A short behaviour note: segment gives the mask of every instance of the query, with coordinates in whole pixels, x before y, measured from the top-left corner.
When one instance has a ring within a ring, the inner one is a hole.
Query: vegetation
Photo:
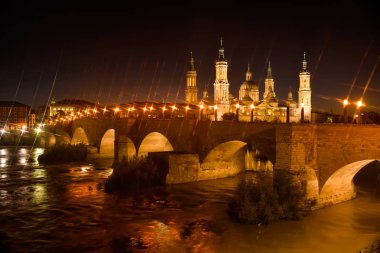
[[[281,219],[289,219],[294,220],[299,219],[302,215],[307,213],[306,208],[300,206],[300,201],[304,199],[306,193],[300,185],[295,183],[290,175],[286,173],[281,173],[275,177],[273,185],[265,175],[260,175],[257,182],[244,180],[240,182],[237,190],[234,196],[229,203],[229,215],[235,220],[243,223],[268,224]],[[310,207],[315,203],[309,203]]]
[[[41,163],[49,163],[66,162],[83,161],[86,159],[87,155],[87,147],[83,144],[80,144],[76,145],[59,145],[52,148],[47,151],[38,157],[38,161]]]
[[[12,130],[2,135],[0,141],[0,146],[32,146],[36,136],[33,132],[33,134],[29,133],[24,133],[24,134],[20,136],[20,131],[18,130]]]
[[[236,120],[236,114],[231,112],[227,113],[225,113],[222,115],[222,119],[225,121],[231,120],[229,121]]]
[[[115,163],[113,173],[108,178],[105,183],[105,191],[110,193],[113,192],[126,192],[154,186],[164,185],[168,171],[168,166],[161,160],[155,159],[148,157],[135,158],[128,160],[125,159],[118,163]]]

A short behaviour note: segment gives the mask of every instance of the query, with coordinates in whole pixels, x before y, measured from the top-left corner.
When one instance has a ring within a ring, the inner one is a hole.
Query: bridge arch
[[[61,129],[57,129],[55,134],[56,140],[56,145],[69,144],[71,143],[71,138],[69,134],[65,131]]]
[[[99,150],[99,154],[103,156],[113,157],[114,156],[115,140],[115,129],[108,129],[103,135],[100,143]]]
[[[37,140],[38,146],[45,148],[50,148],[56,145],[57,141],[57,139],[55,135],[51,133],[47,132],[43,132],[38,135]]]
[[[375,161],[380,161],[380,160],[376,159],[371,159],[369,160],[363,160],[351,163],[342,167],[336,171],[328,178],[326,182],[323,186],[320,192],[320,198],[322,202],[327,203],[334,204],[354,198],[356,195],[355,187],[353,183],[353,179],[356,174],[363,168],[367,165]]]
[[[158,152],[169,151],[173,151],[174,149],[167,137],[162,134],[158,132],[152,132],[145,136],[140,145],[138,151],[138,156],[144,156],[148,155],[149,152]]]
[[[208,152],[206,156],[201,163],[201,178],[204,179],[221,178],[235,175],[243,171],[251,169],[252,170],[273,169],[273,166],[268,159],[262,159],[264,158],[258,150],[252,147],[244,141],[234,140],[224,142],[218,145]],[[260,166],[260,160],[263,163]],[[266,167],[270,164],[270,168]]]
[[[77,127],[79,128],[76,128],[73,134],[73,136],[71,140],[71,144],[75,145],[76,144],[80,144],[89,145],[89,142],[88,137],[85,131],[82,127]]]

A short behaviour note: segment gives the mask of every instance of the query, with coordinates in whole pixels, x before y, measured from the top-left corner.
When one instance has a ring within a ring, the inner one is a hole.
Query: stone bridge
[[[155,153],[166,155],[169,166],[169,173],[167,177],[167,183],[178,183],[227,177],[235,175],[251,167],[247,162],[247,155],[251,160],[257,158],[274,166],[274,174],[279,170],[286,170],[297,178],[305,188],[309,199],[315,199],[319,206],[333,204],[354,198],[356,194],[352,180],[356,173],[366,165],[376,160],[380,160],[380,126],[370,125],[316,124],[295,124],[251,123],[231,121],[223,121],[219,122],[175,119],[169,120],[148,119],[144,120],[118,119],[114,120],[98,119],[80,119],[72,122],[69,126],[53,128],[43,139],[45,144],[64,143],[83,143],[92,147],[103,156],[111,156],[118,160]]]

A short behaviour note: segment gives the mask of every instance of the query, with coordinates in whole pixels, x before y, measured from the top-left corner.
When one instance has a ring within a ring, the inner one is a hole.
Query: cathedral
[[[241,121],[282,122],[311,122],[311,100],[310,73],[307,67],[306,55],[304,53],[301,70],[299,74],[299,80],[298,101],[294,100],[292,92],[290,89],[286,99],[280,99],[276,96],[275,89],[275,81],[272,75],[272,70],[269,62],[266,76],[264,84],[264,90],[262,98],[260,100],[260,93],[259,84],[255,83],[253,79],[253,75],[248,64],[245,79],[240,87],[237,99],[229,92],[228,69],[228,62],[225,57],[223,43],[221,38],[218,54],[215,65],[214,99],[209,98],[207,89],[204,91],[202,99],[199,102],[197,98],[198,92],[196,82],[196,70],[193,56],[191,51],[186,78],[185,101],[189,104],[198,105],[201,109],[201,118],[206,117],[212,120],[216,120],[231,119],[231,115],[237,120]],[[202,116],[203,110],[205,116]]]

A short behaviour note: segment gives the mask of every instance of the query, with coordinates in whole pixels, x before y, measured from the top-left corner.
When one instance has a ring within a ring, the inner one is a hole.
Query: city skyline
[[[332,3],[322,19],[319,11],[324,7],[299,2],[283,3],[236,3],[230,6],[223,1],[218,5],[207,3],[174,4],[170,3],[154,4],[142,12],[142,6],[134,5],[128,11],[110,12],[83,11],[66,7],[54,12],[31,13],[25,8],[21,13],[27,14],[17,23],[12,23],[11,12],[3,17],[2,27],[8,28],[3,36],[0,80],[3,90],[0,100],[17,100],[35,107],[47,101],[54,75],[58,68],[57,80],[52,95],[55,99],[75,98],[104,103],[122,103],[136,100],[141,101],[148,99],[157,101],[182,102],[186,83],[185,74],[189,50],[193,51],[197,72],[198,98],[201,98],[204,87],[208,86],[210,97],[213,93],[211,86],[215,78],[213,69],[220,37],[224,39],[225,53],[230,65],[229,72],[230,90],[236,98],[239,88],[245,77],[246,65],[250,63],[254,79],[263,91],[267,65],[270,59],[278,96],[285,98],[290,87],[295,97],[298,84],[298,76],[303,55],[306,50],[312,76],[311,80],[313,108],[338,113],[341,108],[339,101],[347,97],[351,86],[355,80],[350,100],[355,101],[359,100],[373,70],[373,75],[363,99],[369,110],[379,111],[379,71],[375,68],[379,53],[377,25],[369,3]],[[251,7],[260,21],[253,21],[246,15]],[[217,21],[212,20],[219,17],[220,13],[230,13]],[[16,91],[21,75],[23,79],[16,97]],[[142,13],[144,18],[135,20]],[[21,29],[22,33],[15,33]]]

